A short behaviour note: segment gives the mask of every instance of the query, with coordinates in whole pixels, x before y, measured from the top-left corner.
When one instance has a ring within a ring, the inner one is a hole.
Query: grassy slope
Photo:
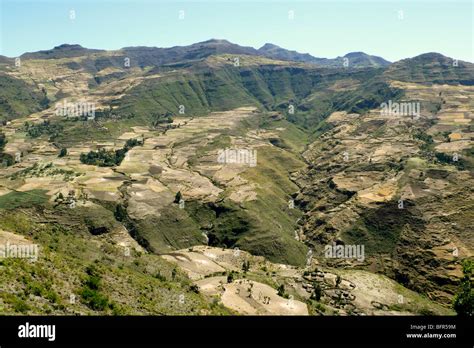
[[[381,74],[383,69],[361,70],[334,69],[332,70],[272,65],[250,65],[235,67],[231,63],[218,66],[208,66],[198,65],[193,67],[186,72],[148,80],[138,86],[133,88],[121,99],[115,101],[116,113],[127,115],[132,114],[136,117],[149,117],[153,114],[177,113],[179,105],[185,105],[187,115],[203,115],[210,111],[226,110],[245,105],[254,105],[266,109],[278,109],[287,111],[289,103],[294,105],[297,111],[291,118],[296,122],[312,128],[334,109],[367,108],[372,105],[356,105],[364,95],[375,95],[382,86],[381,82],[373,87],[364,85],[355,91],[343,92],[326,89],[337,81],[350,78],[362,83]],[[339,96],[340,101],[332,102],[330,97]],[[377,97],[367,99],[379,102]],[[347,99],[351,100],[347,103],[342,103]]]
[[[258,199],[245,204],[246,212],[255,220],[258,227],[237,243],[244,249],[254,254],[264,255],[271,261],[301,265],[305,262],[306,247],[294,239],[294,231],[296,227],[296,221],[300,216],[300,212],[295,209],[289,209],[288,204],[291,194],[297,191],[297,186],[289,180],[288,173],[301,168],[303,164],[287,152],[275,147],[267,147],[258,149],[257,166],[246,172],[243,177],[258,184],[257,193]]]
[[[48,103],[46,96],[40,91],[29,85],[23,81],[0,73],[0,121],[14,119],[20,117],[42,110]]]
[[[124,249],[103,237],[92,236],[54,223],[50,224],[34,222],[42,217],[35,211],[18,211],[12,214],[1,212],[0,228],[9,231],[26,236],[40,246],[40,257],[35,263],[20,259],[4,259],[0,261],[0,312],[7,314],[19,313],[24,314],[160,314],[226,314],[228,310],[207,303],[200,295],[190,290],[190,283],[186,276],[179,272],[172,278],[174,266],[155,255],[138,253],[132,250],[130,256],[125,256]],[[98,293],[99,298],[107,300],[107,305],[94,307],[81,294],[89,277],[86,270],[93,264],[100,279]],[[75,303],[70,303],[70,297],[73,293],[76,297]]]

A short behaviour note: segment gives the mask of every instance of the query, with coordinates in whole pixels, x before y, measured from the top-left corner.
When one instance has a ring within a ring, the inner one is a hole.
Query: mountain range
[[[333,59],[323,58],[318,58],[306,53],[301,53],[285,49],[271,43],[267,43],[258,49],[238,45],[225,40],[212,39],[187,46],[178,46],[167,48],[145,47],[125,47],[119,50],[139,60],[139,65],[148,64],[159,65],[180,62],[178,61],[201,59],[214,54],[240,54],[258,56],[262,56],[273,59],[309,63],[322,66],[328,66],[332,67],[343,66],[344,58],[348,58],[348,63],[353,67],[369,67],[388,66],[391,63],[380,57],[373,56],[360,52],[355,52],[349,53],[342,57],[338,57]],[[76,44],[63,44],[52,49],[36,52],[26,53],[20,56],[22,59],[47,59],[70,58],[104,51],[93,49],[88,49]]]

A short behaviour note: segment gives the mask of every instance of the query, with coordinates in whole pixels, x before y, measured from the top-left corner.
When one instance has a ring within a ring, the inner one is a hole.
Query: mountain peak
[[[390,62],[381,57],[377,56],[370,55],[360,51],[350,52],[346,54],[343,58],[348,58],[353,66],[365,67],[368,66],[376,67],[377,66],[382,67],[390,65]]]
[[[427,52],[429,53],[424,53],[419,55],[412,58],[410,59],[423,60],[430,60],[434,61],[435,60],[439,61],[444,60],[452,60],[452,58],[450,58],[439,53],[435,52]]]
[[[453,58],[448,57],[436,52],[427,52],[429,53],[424,53],[416,56],[414,57],[403,59],[395,63],[398,64],[436,64],[451,65],[454,60]]]
[[[369,55],[365,53],[360,51],[356,51],[358,52],[351,52],[347,53],[344,57],[349,57],[347,58],[354,57],[360,57],[367,56]]]
[[[92,53],[104,51],[102,50],[85,48],[78,44],[67,44],[66,43],[56,46],[52,49],[47,50],[43,50],[35,52],[30,52],[24,53],[21,57],[25,59],[47,59],[68,58],[86,55]]]
[[[265,43],[265,44],[257,50],[262,51],[273,49],[281,49],[281,47],[271,43]]]
[[[234,44],[229,41],[224,39],[219,39],[211,38],[211,39],[201,42],[197,43],[200,44],[225,44],[227,45],[232,44],[232,45]]]
[[[451,84],[474,85],[474,64],[448,57],[436,52],[429,52],[414,57],[401,60],[396,62],[389,67],[385,74],[395,80],[425,84],[429,84],[433,83],[440,84]]]

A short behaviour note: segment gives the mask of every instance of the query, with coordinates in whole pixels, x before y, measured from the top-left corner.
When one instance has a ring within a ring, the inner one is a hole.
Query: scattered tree
[[[6,136],[4,135],[5,134],[0,132],[0,151],[2,151],[7,142]]]
[[[180,191],[178,191],[175,196],[175,198],[174,203],[179,204],[180,200],[181,202],[182,196],[182,195]]]
[[[248,261],[244,261],[242,267],[243,272],[246,273],[250,270],[250,262]]]
[[[67,155],[67,149],[65,148],[61,148],[60,152],[58,156],[59,157],[63,157]]]
[[[55,200],[55,202],[60,202],[64,201],[64,197],[62,193],[60,191]]]
[[[253,285],[255,284],[251,283],[250,283],[248,288],[247,289],[249,299],[251,296],[252,298],[252,293]]]
[[[338,276],[337,274],[336,281],[336,288],[339,287],[340,283],[341,283],[342,279],[339,274]]]
[[[463,263],[463,277],[460,284],[460,292],[455,296],[454,300],[453,307],[459,316],[473,316],[474,312],[474,290],[471,278],[473,275],[474,266],[474,262],[470,260],[465,260]]]
[[[322,294],[322,289],[319,283],[318,282],[314,282],[313,285],[314,290],[312,296],[312,298],[316,300],[316,301],[320,301]]]
[[[127,212],[125,207],[120,204],[119,203],[116,207],[114,215],[117,221],[122,221],[126,220],[127,216]]]
[[[234,273],[231,271],[232,272],[228,273],[227,278],[227,283],[232,283],[234,279]]]

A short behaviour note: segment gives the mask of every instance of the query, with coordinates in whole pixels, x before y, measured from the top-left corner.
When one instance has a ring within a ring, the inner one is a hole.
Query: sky
[[[452,58],[474,62],[473,36],[474,28],[473,0],[318,0],[296,1],[262,0],[258,1],[240,0],[174,1],[154,0],[0,0],[0,55],[15,57],[27,52],[49,49],[64,43],[81,45],[88,48],[115,49],[131,46],[144,46],[167,47],[190,44],[214,38],[227,40],[240,45],[258,48],[268,42],[289,49],[319,57],[332,58],[356,51],[381,56],[390,61],[411,57],[428,52],[438,52]]]

